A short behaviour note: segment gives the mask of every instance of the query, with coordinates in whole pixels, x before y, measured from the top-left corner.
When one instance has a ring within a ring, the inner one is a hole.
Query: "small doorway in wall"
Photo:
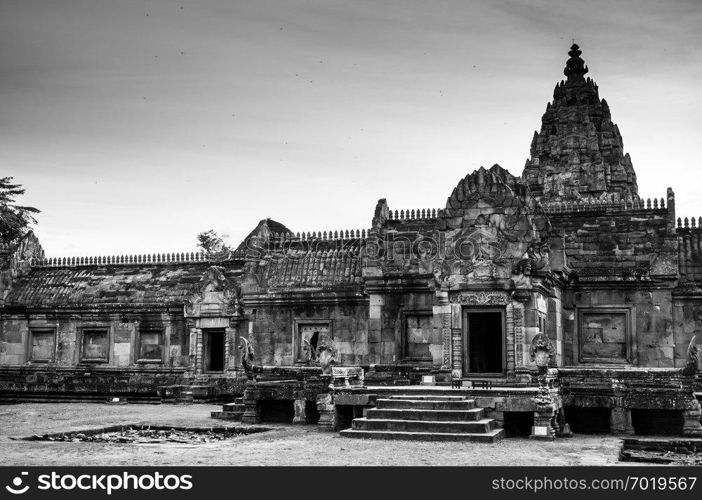
[[[225,341],[225,329],[203,329],[203,372],[224,372]]]
[[[504,312],[499,309],[469,309],[464,312],[465,346],[465,371],[469,374],[486,374],[501,375],[504,371]]]

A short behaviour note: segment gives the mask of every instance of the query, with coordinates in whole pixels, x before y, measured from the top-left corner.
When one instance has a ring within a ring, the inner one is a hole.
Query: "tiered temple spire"
[[[582,81],[589,70],[580,56],[582,53],[580,50],[578,45],[574,43],[568,53],[570,58],[567,62],[563,73],[568,77],[568,81]]]
[[[599,98],[598,87],[592,79],[584,76],[590,71],[581,57],[582,52],[577,44],[572,44],[564,71],[567,80],[559,82],[554,89],[553,102],[548,104],[542,119],[541,131],[534,133],[530,154],[522,176],[534,195],[544,201],[573,201],[589,199],[603,199],[616,192],[622,200],[631,201],[638,198],[636,177],[629,155],[624,153],[622,139],[617,125],[612,122],[609,107],[605,100]]]

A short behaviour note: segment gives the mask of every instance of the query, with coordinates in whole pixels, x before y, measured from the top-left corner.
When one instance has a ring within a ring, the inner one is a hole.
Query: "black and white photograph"
[[[695,491],[696,475],[674,471],[702,465],[700,348],[702,340],[702,1],[690,0],[553,1],[549,0],[0,0],[0,464],[19,471],[0,480],[0,493],[22,494],[24,489],[87,490],[73,475],[32,476],[31,467],[180,468],[191,471],[211,467],[495,467],[501,470],[606,467],[610,470],[647,465],[654,490]],[[197,488],[197,476],[148,477],[167,490]],[[523,489],[494,481],[482,478],[485,489]],[[115,493],[130,488],[126,474],[111,486]]]

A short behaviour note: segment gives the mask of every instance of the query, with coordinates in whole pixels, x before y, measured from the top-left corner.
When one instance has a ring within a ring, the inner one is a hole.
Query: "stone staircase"
[[[367,411],[366,417],[353,419],[351,428],[340,431],[341,436],[359,438],[396,439],[450,441],[464,441],[493,443],[504,438],[504,430],[497,428],[495,420],[484,417],[484,409],[475,407],[475,401],[462,396],[418,395],[393,395],[383,399],[377,399],[376,407]]]
[[[243,398],[239,397],[241,398],[236,398],[234,402],[228,403],[222,405],[222,411],[215,411],[211,412],[211,418],[226,420],[241,421],[243,414],[245,410],[245,406],[243,402]]]

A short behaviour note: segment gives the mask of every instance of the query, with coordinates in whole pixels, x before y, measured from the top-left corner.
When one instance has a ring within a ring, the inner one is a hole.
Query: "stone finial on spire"
[[[583,60],[580,56],[582,53],[577,44],[573,43],[568,53],[570,57],[566,64],[564,71],[564,73],[567,77],[568,81],[576,81],[583,80],[583,76],[589,71]]]

